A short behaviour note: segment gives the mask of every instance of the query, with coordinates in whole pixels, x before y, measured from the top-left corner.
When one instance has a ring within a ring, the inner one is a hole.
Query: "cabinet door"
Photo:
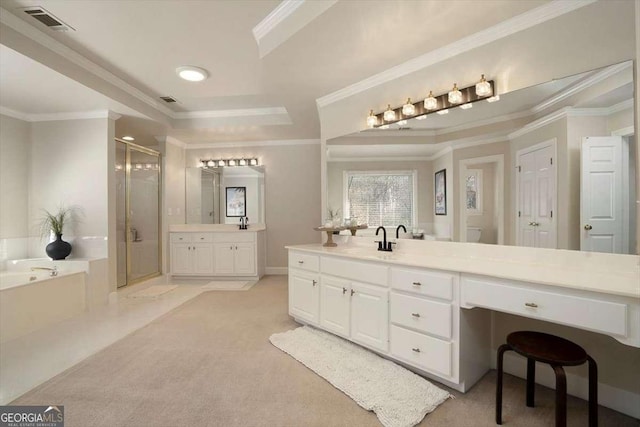
[[[213,245],[214,251],[214,273],[217,275],[234,275],[234,257],[235,253],[234,250],[235,244],[231,243],[217,243]]]
[[[191,261],[191,249],[192,245],[189,243],[171,243],[171,270],[172,274],[176,275],[187,274],[192,274]]]
[[[315,325],[319,324],[319,292],[318,275],[296,272],[290,270],[289,277],[289,314],[299,319]]]
[[[348,338],[349,337],[350,294],[351,289],[350,282],[345,280],[324,276],[322,276],[320,287],[320,322],[321,326],[330,331]]]
[[[352,340],[376,349],[387,352],[388,348],[388,289],[354,282],[352,282],[351,301],[351,338]]]
[[[234,270],[237,275],[256,275],[255,248],[255,243],[237,243],[233,245],[234,249]]]
[[[211,243],[194,243],[190,245],[192,246],[191,255],[193,258],[193,274],[213,274],[214,270],[214,266],[213,249]]]

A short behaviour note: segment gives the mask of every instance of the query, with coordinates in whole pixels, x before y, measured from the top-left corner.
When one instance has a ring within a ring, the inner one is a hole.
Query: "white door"
[[[608,137],[585,137],[582,142],[581,173],[581,250],[588,251],[614,253],[623,253],[623,201],[622,156],[623,148],[621,136],[610,136]]]
[[[319,318],[319,293],[318,276],[316,275],[299,272],[292,272],[290,269],[289,280],[289,314],[294,317],[312,324],[318,324]]]
[[[192,245],[189,243],[171,243],[171,273],[174,275],[188,274],[192,274],[191,259],[191,249]]]
[[[237,275],[256,275],[255,250],[255,243],[238,243],[233,245],[234,249],[234,270]]]
[[[212,246],[210,243],[193,243],[191,246],[191,251],[193,259],[193,273],[206,275],[207,274],[213,274],[214,270],[214,260]]]
[[[546,144],[535,147],[518,155],[518,244],[522,246],[548,248],[556,248],[556,223],[554,219],[556,192],[556,167],[554,159],[554,144]]]
[[[214,273],[217,275],[231,275],[235,273],[234,264],[234,254],[235,256],[234,248],[235,244],[231,243],[216,243],[213,245],[214,255]]]
[[[349,320],[351,298],[350,294],[351,288],[349,281],[323,276],[322,275],[320,287],[320,322],[321,326],[330,331],[348,338],[349,336],[349,328],[350,318]]]
[[[362,344],[385,352],[388,351],[388,289],[353,282],[351,286],[351,339]]]

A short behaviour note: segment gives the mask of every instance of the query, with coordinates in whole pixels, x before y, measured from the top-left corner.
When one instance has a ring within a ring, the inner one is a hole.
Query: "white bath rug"
[[[132,293],[126,297],[130,298],[155,298],[161,295],[171,291],[177,287],[177,285],[154,285],[139,291]]]
[[[386,427],[410,427],[416,425],[429,413],[433,411],[451,395],[447,392],[435,386],[423,378],[388,360],[382,358],[363,348],[329,333],[307,326],[285,332],[274,334],[270,337],[270,342],[321,376],[334,386],[349,396],[360,406],[375,413],[382,424]]]
[[[248,290],[258,282],[255,281],[213,281],[201,287],[204,290],[214,290],[237,291],[244,291]]]

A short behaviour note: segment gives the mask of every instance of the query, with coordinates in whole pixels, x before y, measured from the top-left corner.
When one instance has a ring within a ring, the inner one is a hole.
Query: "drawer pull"
[[[421,283],[419,282],[413,282],[412,284],[415,286],[421,286]]]
[[[304,261],[300,260],[299,259],[298,264],[302,265],[303,263],[304,265]]]
[[[418,353],[420,353],[421,352],[419,348],[412,348],[412,351]]]
[[[347,292],[347,290],[344,286],[342,289],[343,296],[346,292]]]
[[[352,297],[355,293],[356,292],[352,289],[350,293]]]
[[[202,237],[201,236],[200,240],[204,240],[206,238]]]
[[[421,317],[419,313],[412,313],[411,315],[416,318],[420,318]]]
[[[312,280],[312,286],[314,286],[314,288],[317,283],[317,281],[316,280]]]
[[[534,303],[525,303],[525,306],[532,308],[538,308],[538,305]]]

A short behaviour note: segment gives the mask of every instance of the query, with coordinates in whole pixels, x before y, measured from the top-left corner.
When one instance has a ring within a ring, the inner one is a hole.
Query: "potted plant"
[[[74,207],[59,207],[57,211],[53,213],[43,208],[44,213],[40,223],[41,237],[50,239],[52,235],[55,235],[55,240],[49,243],[45,249],[48,256],[54,260],[64,260],[71,252],[72,248],[70,243],[62,240],[62,235],[66,225],[67,227],[75,218],[78,209]]]

